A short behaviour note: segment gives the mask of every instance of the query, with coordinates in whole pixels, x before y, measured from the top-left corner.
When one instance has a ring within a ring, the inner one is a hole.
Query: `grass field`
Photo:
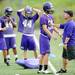
[[[33,69],[32,70],[30,69],[25,69],[16,64],[15,64],[14,60],[14,56],[13,55],[12,50],[10,50],[11,59],[10,63],[11,61],[11,66],[7,67],[9,66],[7,66],[3,63],[3,59],[1,58],[3,58],[0,52],[0,75],[17,75],[15,74],[24,75],[32,75],[30,74],[34,75],[38,75],[37,73],[37,70]],[[61,62],[62,60],[61,55],[62,51],[62,47],[60,47],[58,46],[61,40],[59,36],[57,40],[52,39],[51,41],[51,45],[52,53],[55,54],[56,57],[53,58],[49,57],[49,61],[51,61],[54,66],[57,70],[60,68],[62,63]],[[62,75],[75,75],[75,61],[73,61],[69,63],[71,64],[68,66],[68,73]],[[17,43],[18,55],[20,59],[23,58],[23,51],[21,51],[19,47],[20,45],[21,34],[19,33],[18,32],[17,39]],[[29,57],[33,57],[33,53],[32,52],[28,52],[28,55]],[[38,31],[39,32],[40,31],[36,30],[36,36],[40,36],[39,35]],[[43,75],[44,74],[39,74],[39,75]],[[54,75],[52,74],[51,74],[49,75]],[[39,54],[39,49],[38,52]],[[56,36],[57,38],[57,35]],[[39,37],[37,37],[37,38],[38,38]],[[60,73],[60,75],[61,75],[61,74]]]
[[[15,11],[20,8],[25,7],[27,5],[29,5],[33,7],[40,8],[38,9],[42,8],[42,4],[46,1],[50,1],[53,2],[53,3],[55,7],[55,11],[56,13],[54,14],[55,18],[55,22],[57,23],[60,22],[64,22],[63,18],[61,16],[62,12],[64,8],[70,8],[74,10],[74,14],[75,12],[75,0],[5,0],[2,2],[0,2],[0,9],[1,9],[0,11],[0,15],[3,15],[3,11],[4,7],[8,6],[12,6]],[[9,67],[4,64],[3,61],[2,52],[0,52],[0,75],[39,75],[37,74],[37,68],[36,70],[34,69],[25,69],[16,64],[15,65],[14,57],[12,51],[13,50],[10,50],[11,60],[10,59],[11,65],[10,67],[9,65]],[[61,38],[59,37],[55,34],[58,39],[56,40],[52,39],[51,42],[51,47],[52,51],[50,51],[54,54],[55,54],[56,57],[54,58],[49,57],[49,62],[50,60],[56,69],[57,70],[59,70],[62,65],[62,56],[61,58],[62,51],[62,47],[59,47],[59,45],[61,42]],[[59,74],[62,75],[75,75],[75,61],[71,61],[68,67],[68,73],[64,74]],[[17,45],[18,55],[20,59],[23,58],[23,51],[20,50],[20,46],[21,34],[19,33],[17,33],[17,39],[16,37],[17,43]],[[37,27],[36,25],[37,30],[36,28],[35,31],[37,39],[39,38],[39,30],[38,26],[39,28],[39,22],[38,20],[36,24],[38,25]],[[33,57],[33,53],[32,52],[28,52],[28,56],[31,57]],[[16,18],[17,20],[16,11],[15,13]],[[38,53],[39,55],[39,51],[37,48]],[[44,75],[42,74],[38,74],[40,75]],[[54,74],[49,74],[52,75]]]

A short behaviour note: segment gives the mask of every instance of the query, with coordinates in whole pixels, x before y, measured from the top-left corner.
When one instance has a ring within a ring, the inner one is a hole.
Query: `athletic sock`
[[[44,65],[39,65],[39,71],[42,70],[43,66]]]
[[[18,55],[14,55],[15,58],[18,58]]]
[[[15,59],[15,61],[18,60],[18,55],[14,55]]]
[[[7,55],[6,59],[7,58],[9,61],[10,59],[10,55]]]
[[[44,65],[44,70],[47,70],[48,69],[48,65]]]

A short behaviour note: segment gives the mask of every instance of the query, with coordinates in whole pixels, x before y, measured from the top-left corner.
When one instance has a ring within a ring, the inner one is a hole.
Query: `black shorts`
[[[63,55],[62,53],[63,58],[70,60],[75,59],[75,46],[69,46],[71,47],[67,47],[67,50],[63,48]]]

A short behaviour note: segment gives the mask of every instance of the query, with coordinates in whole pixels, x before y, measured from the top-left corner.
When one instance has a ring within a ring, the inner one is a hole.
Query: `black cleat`
[[[19,58],[15,58],[15,61],[19,60],[17,59]]]
[[[67,73],[67,70],[60,69],[57,73]]]
[[[4,63],[8,66],[10,66],[9,60],[8,59],[4,59]]]

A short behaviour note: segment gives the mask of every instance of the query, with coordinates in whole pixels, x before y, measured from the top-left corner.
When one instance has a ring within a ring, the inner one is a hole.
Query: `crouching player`
[[[6,40],[7,52],[7,56],[8,54],[7,58],[10,59],[9,50],[11,47],[13,50],[13,52],[15,57],[15,61],[19,58],[17,56],[16,43],[16,38],[15,40],[16,36],[16,33],[15,35],[14,29],[16,26],[15,20],[12,16],[13,9],[10,7],[6,7],[4,12],[5,16],[2,17],[4,23],[6,27],[6,31],[4,32],[5,42]]]
[[[41,12],[39,10],[34,8],[32,10],[32,7],[28,6],[26,6],[25,9],[22,9],[18,10],[17,15],[18,13],[19,18],[19,22],[18,31],[23,33],[21,41],[21,49],[24,50],[24,59],[27,59],[27,50],[34,51],[34,55],[36,59],[37,57],[36,46],[34,38],[34,25],[39,16],[39,12]],[[33,10],[35,14],[33,15],[31,14],[33,14]],[[24,11],[24,16],[23,14]]]
[[[4,22],[3,23],[2,19],[0,19],[0,50],[4,51],[3,52],[4,59],[4,63],[8,65],[9,67],[9,63],[7,59],[7,48],[4,36],[3,32],[6,30]]]

